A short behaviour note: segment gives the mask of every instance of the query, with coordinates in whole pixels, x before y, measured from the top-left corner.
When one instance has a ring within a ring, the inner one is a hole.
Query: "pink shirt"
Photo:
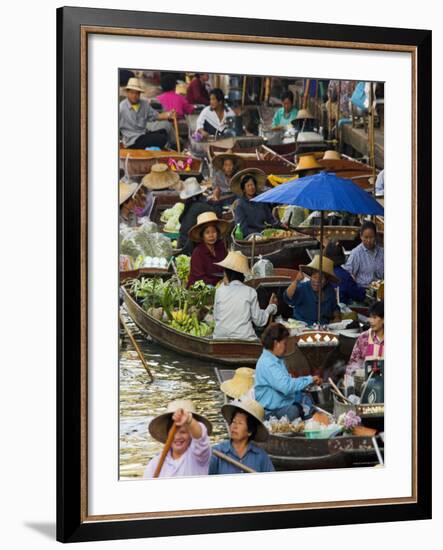
[[[174,109],[176,110],[178,118],[183,118],[185,114],[189,114],[193,112],[194,108],[194,105],[192,105],[182,96],[178,94],[174,91],[168,91],[170,92],[165,92],[157,97],[163,108],[168,111]]]
[[[347,375],[353,375],[366,359],[378,358],[383,359],[384,357],[384,339],[380,341],[374,332],[370,329],[364,332],[358,337],[353,349],[346,371]]]
[[[169,451],[161,470],[159,477],[175,477],[192,476],[207,475],[211,456],[211,451],[210,442],[205,425],[199,422],[202,432],[202,436],[198,439],[193,438],[190,445],[186,451],[181,457],[175,460],[172,456],[172,450]],[[158,454],[147,464],[143,478],[153,478],[154,473],[160,458],[160,454]]]

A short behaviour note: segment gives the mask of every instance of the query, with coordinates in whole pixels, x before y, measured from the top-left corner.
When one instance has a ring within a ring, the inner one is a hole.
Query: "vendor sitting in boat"
[[[176,93],[177,80],[175,74],[170,73],[166,73],[162,75],[160,84],[163,91],[157,98],[165,111],[175,111],[178,118],[184,118],[185,115],[193,113],[194,105],[190,104],[183,95]]]
[[[369,319],[370,329],[359,335],[355,344],[346,370],[346,374],[353,376],[358,370],[362,369],[366,360],[377,359],[384,359],[384,301],[378,301],[372,305],[369,311]]]
[[[133,182],[127,182],[123,180],[120,180],[119,185],[119,198],[120,210],[119,223],[124,224],[130,227],[135,227],[137,223],[136,209],[140,203],[137,196],[140,192],[141,185]]]
[[[161,148],[165,146],[170,138],[173,138],[172,126],[169,121],[174,118],[175,112],[174,110],[159,113],[153,109],[147,100],[139,98],[141,94],[144,90],[140,82],[137,78],[130,78],[125,88],[127,97],[120,103],[119,110],[119,129],[121,134],[124,147],[142,149],[153,146]]]
[[[228,128],[227,119],[235,117],[235,113],[226,105],[223,91],[218,88],[214,88],[209,92],[210,100],[210,104],[201,111],[196,123],[197,131],[205,140],[210,136],[221,136],[226,134]]]
[[[201,280],[206,284],[215,286],[223,277],[223,270],[215,262],[220,262],[226,257],[227,253],[226,247],[223,239],[226,235],[229,229],[229,223],[225,220],[220,220],[214,212],[204,212],[198,216],[196,225],[189,230],[188,236],[196,245],[192,253],[190,265],[190,273],[188,281],[188,287]]]
[[[185,180],[183,184],[183,188],[180,193],[180,197],[184,202],[185,206],[183,211],[179,218],[180,226],[180,234],[178,242],[178,247],[183,249],[181,253],[189,255],[192,253],[194,243],[190,240],[188,235],[191,228],[196,225],[198,216],[204,212],[215,211],[207,202],[203,195],[206,190],[205,186],[200,185],[195,177],[190,177]]]
[[[312,402],[310,397],[301,392],[313,383],[319,385],[323,382],[319,376],[306,376],[294,378],[290,376],[283,358],[286,353],[289,334],[288,328],[279,323],[274,323],[267,327],[262,336],[262,341],[264,349],[256,365],[254,390],[256,398],[264,408],[266,418],[274,417],[279,418],[286,416],[291,421],[299,417],[303,418],[311,414]]]
[[[265,173],[259,169],[251,168],[239,172],[232,178],[231,185],[231,191],[240,197],[235,204],[234,216],[236,225],[240,225],[241,231],[244,238],[253,233],[259,233],[264,230],[266,226],[278,226],[282,225],[273,216],[271,207],[268,203],[254,202],[251,200],[263,191],[267,177]]]
[[[282,102],[282,107],[277,110],[274,115],[272,122],[272,129],[278,129],[285,128],[290,125],[292,121],[296,119],[298,113],[298,109],[294,105],[294,94],[290,91],[284,92],[281,98]]]
[[[378,245],[376,241],[377,237],[377,232],[375,224],[371,221],[365,221],[362,225],[360,231],[361,244],[352,250],[346,264],[342,267],[353,276],[358,285],[366,288],[374,281],[384,278],[384,249]]]
[[[213,192],[211,197],[208,200],[217,204],[226,205],[230,205],[235,199],[235,195],[231,189],[231,180],[235,174],[241,170],[244,163],[242,158],[237,155],[231,154],[222,154],[215,157],[212,164],[214,172],[212,188]]]
[[[224,269],[224,276],[223,283],[216,289],[214,304],[214,313],[215,327],[213,335],[213,339],[229,339],[256,340],[257,336],[253,326],[262,327],[268,323],[269,317],[277,312],[277,297],[272,293],[267,309],[262,310],[259,305],[256,290],[244,284],[245,275],[250,273],[247,258],[239,251],[231,251],[223,261],[216,264]]]
[[[339,287],[339,300],[341,303],[348,304],[352,302],[363,302],[366,296],[366,290],[357,284],[351,275],[342,267],[346,260],[344,249],[342,245],[337,241],[331,240],[325,248],[325,256],[332,260],[334,264],[334,274],[339,280],[339,284],[331,283],[334,288]]]
[[[321,313],[320,324],[328,324],[332,322],[339,322],[341,318],[336,296],[336,292],[331,283],[339,284],[339,280],[334,273],[332,260],[323,255],[322,268],[322,276],[320,279],[320,256],[317,254],[310,264],[301,266],[295,277],[283,295],[284,301],[293,308],[293,317],[298,320],[305,322],[310,326],[318,322],[318,304],[320,289],[321,291]],[[303,281],[305,274],[311,279],[308,281]]]
[[[206,475],[208,471],[211,454],[211,449],[209,437],[212,431],[212,425],[204,416],[197,414],[191,400],[176,400],[168,404],[167,412],[156,417],[149,423],[149,432],[154,439],[164,444],[167,439],[170,430],[174,423],[177,428],[171,447],[162,466],[158,477],[174,477]],[[160,452],[148,464],[144,473],[144,478],[153,478],[160,460]]]
[[[212,448],[226,455],[227,459],[232,459],[242,465],[250,468],[257,472],[273,472],[275,469],[267,453],[253,442],[264,442],[268,437],[268,431],[263,423],[264,417],[264,410],[258,402],[253,400],[231,401],[222,407],[222,413],[229,426],[230,439],[216,445]],[[245,469],[213,454],[212,455],[209,468],[209,475],[245,473]]]

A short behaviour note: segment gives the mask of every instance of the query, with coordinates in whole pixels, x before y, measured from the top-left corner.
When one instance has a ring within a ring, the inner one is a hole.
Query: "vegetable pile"
[[[182,213],[184,209],[184,203],[176,203],[173,207],[165,210],[162,215],[160,219],[165,225],[163,229],[165,232],[174,233],[178,233],[180,230],[180,225],[179,218]]]

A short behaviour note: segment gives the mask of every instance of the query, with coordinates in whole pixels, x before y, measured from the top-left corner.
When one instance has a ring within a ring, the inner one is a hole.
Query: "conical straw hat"
[[[297,113],[296,120],[305,119],[314,119],[315,117],[311,114],[309,110],[305,109],[302,109]]]
[[[232,401],[231,403],[227,404],[222,407],[222,413],[228,424],[231,424],[233,418],[236,412],[243,412],[253,417],[257,422],[257,431],[254,440],[257,441],[265,441],[268,439],[269,433],[264,424],[265,412],[261,404],[254,400],[245,400],[243,401]]]
[[[340,282],[336,276],[334,272],[334,262],[326,256],[323,256],[322,265],[322,272],[324,276],[333,282],[338,283]],[[318,273],[320,269],[320,255],[316,254],[311,262],[307,265],[299,265],[299,270],[311,277],[314,273]]]
[[[209,436],[212,432],[212,425],[205,417],[197,413],[196,412],[194,404],[191,400],[174,400],[168,404],[166,413],[159,415],[152,420],[149,425],[149,431],[152,437],[158,441],[163,443],[166,441],[168,433],[168,426],[175,411],[182,409],[192,413],[193,417],[198,421],[202,423],[206,426]]]
[[[247,168],[236,173],[231,179],[230,188],[232,192],[241,197],[243,194],[240,183],[244,176],[249,175],[253,177],[257,182],[256,190],[258,194],[262,192],[266,184],[267,176],[263,171],[257,168]]]
[[[294,171],[295,172],[299,172],[301,171],[317,169],[322,170],[323,168],[318,162],[315,157],[314,155],[304,155],[299,157],[297,165]]]
[[[249,264],[247,257],[243,255],[240,251],[230,251],[226,257],[222,262],[215,263],[214,265],[218,265],[221,267],[229,269],[244,274],[250,274]]]
[[[191,177],[184,180],[182,189],[180,193],[180,199],[184,200],[200,194],[207,190],[207,186],[201,186],[198,181],[195,177]]]
[[[341,158],[340,153],[334,150],[327,150],[325,152],[322,160],[341,160]]]
[[[146,187],[151,190],[158,190],[170,188],[178,185],[180,181],[179,175],[175,172],[169,169],[167,165],[163,163],[155,163],[151,168],[150,173],[144,176],[142,180],[142,184]]]
[[[234,165],[234,171],[242,170],[244,166],[244,159],[235,154],[227,153],[223,153],[215,156],[212,162],[213,167],[217,170],[221,170],[223,166],[224,160],[232,160]]]
[[[231,398],[238,399],[246,393],[253,387],[255,370],[247,367],[237,368],[232,378],[222,383],[220,386],[221,391]]]
[[[134,182],[127,182],[123,180],[120,180],[119,185],[119,204],[120,206],[126,201],[130,198],[135,195],[141,186],[141,185]]]
[[[144,92],[144,88],[143,88],[141,83],[138,78],[131,77],[128,81],[127,85],[125,86],[125,90],[133,90],[141,92]]]

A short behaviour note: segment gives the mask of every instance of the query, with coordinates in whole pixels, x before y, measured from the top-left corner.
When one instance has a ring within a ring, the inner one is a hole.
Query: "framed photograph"
[[[80,8],[57,9],[58,135],[58,225],[57,540],[69,542],[422,519],[431,518],[431,31]]]

